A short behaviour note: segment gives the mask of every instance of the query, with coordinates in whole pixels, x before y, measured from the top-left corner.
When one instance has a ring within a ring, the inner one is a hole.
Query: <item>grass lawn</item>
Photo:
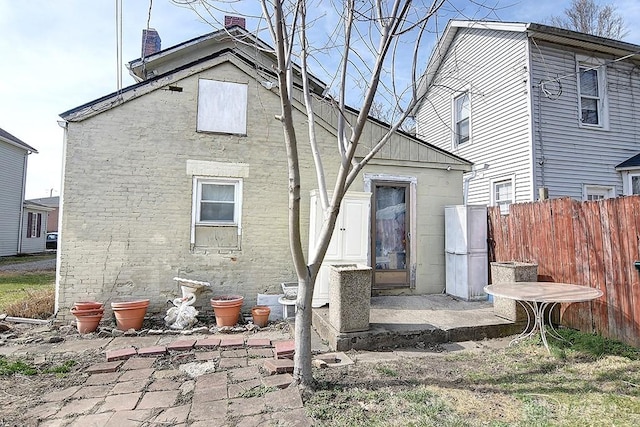
[[[52,309],[53,303],[51,300],[51,310],[49,310],[48,303],[42,300],[44,294],[46,299],[52,298],[55,284],[55,271],[21,272],[23,271],[6,271],[0,273],[0,313],[6,313],[12,316],[41,318],[50,311],[52,315]],[[25,311],[24,308],[19,309],[22,313],[13,312],[15,305],[26,299],[30,299],[38,303],[36,307],[32,307]]]
[[[535,338],[504,349],[458,352],[446,354],[428,353],[409,353],[399,360],[376,362],[357,362],[357,352],[353,353],[356,363],[347,367],[314,370],[319,386],[305,397],[305,407],[321,426],[586,426],[640,426],[640,350],[588,334],[563,329],[562,334],[574,344],[570,346],[557,341],[552,342],[552,355]]]

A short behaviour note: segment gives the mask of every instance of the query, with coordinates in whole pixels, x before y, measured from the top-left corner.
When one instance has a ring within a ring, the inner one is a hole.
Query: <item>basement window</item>
[[[247,112],[248,84],[235,83],[204,79],[199,79],[198,88],[197,119],[197,132],[209,132],[227,134],[247,135]]]
[[[615,191],[614,187],[610,186],[592,185],[585,184],[583,187],[583,201],[593,201],[602,200],[615,197]]]

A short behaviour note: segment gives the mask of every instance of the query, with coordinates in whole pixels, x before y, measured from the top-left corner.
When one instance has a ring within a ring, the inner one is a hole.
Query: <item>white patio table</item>
[[[580,285],[550,282],[511,282],[495,284],[484,287],[486,293],[495,296],[514,300],[521,304],[527,313],[528,321],[524,331],[511,342],[513,343],[529,337],[539,331],[545,348],[550,352],[546,337],[547,331],[555,338],[565,341],[554,328],[551,319],[553,309],[557,304],[562,303],[584,302],[593,300],[603,295],[601,290]],[[548,307],[548,329],[544,321],[544,312]],[[530,313],[533,313],[533,326],[530,330],[532,318]]]

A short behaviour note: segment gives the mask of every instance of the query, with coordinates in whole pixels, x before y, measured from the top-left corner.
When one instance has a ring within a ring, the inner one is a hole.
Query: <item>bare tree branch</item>
[[[572,0],[571,5],[564,10],[564,16],[557,16],[551,17],[550,21],[551,25],[580,32],[613,39],[623,39],[628,33],[623,17],[618,14],[614,5],[610,4],[602,5],[598,4],[593,0]]]

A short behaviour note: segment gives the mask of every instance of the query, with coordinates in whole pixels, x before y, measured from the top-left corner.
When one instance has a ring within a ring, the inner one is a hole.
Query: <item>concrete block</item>
[[[342,265],[332,265],[330,271],[329,300],[329,320],[332,326],[341,333],[367,331],[369,327],[372,273],[370,267],[356,264],[346,264]]]
[[[491,270],[492,284],[519,282],[536,282],[538,264],[518,262],[491,262]],[[514,322],[523,322],[527,320],[527,313],[524,307],[519,303],[514,300],[500,297],[493,297],[494,313],[498,316]]]

